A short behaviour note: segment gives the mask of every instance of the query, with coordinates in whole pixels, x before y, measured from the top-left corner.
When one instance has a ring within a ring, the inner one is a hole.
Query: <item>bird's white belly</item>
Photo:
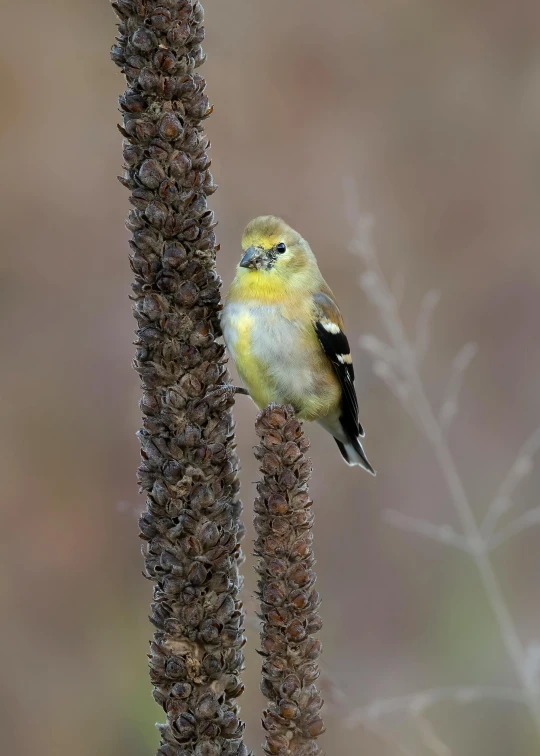
[[[304,347],[304,340],[302,330],[298,325],[276,314],[258,320],[253,330],[253,348],[254,354],[261,362],[265,362],[268,370],[275,380],[277,388],[281,395],[275,401],[286,401],[313,390],[314,375],[308,360],[308,354],[309,350]]]
[[[265,404],[269,401],[280,403],[297,403],[298,399],[314,391],[315,376],[310,358],[310,351],[314,346],[314,333],[307,338],[300,325],[282,316],[276,306],[241,304],[226,304],[221,321],[225,341],[242,377],[255,400],[260,404]],[[261,386],[253,384],[266,381],[265,391],[261,391]],[[256,397],[264,393],[260,401]]]

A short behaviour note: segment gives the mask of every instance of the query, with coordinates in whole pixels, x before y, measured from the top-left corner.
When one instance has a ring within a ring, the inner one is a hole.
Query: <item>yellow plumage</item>
[[[354,375],[347,340],[342,330],[343,322],[331,291],[322,277],[311,249],[302,237],[280,219],[273,216],[262,216],[249,223],[242,238],[243,256],[226,299],[221,320],[224,337],[242,380],[256,404],[261,408],[272,402],[293,405],[300,418],[317,421],[334,436],[345,459],[349,464],[358,464],[373,472],[365,456],[359,438],[363,432],[358,420],[358,410],[353,382]]]
[[[266,407],[272,400],[272,387],[266,367],[264,362],[254,356],[252,348],[252,335],[254,324],[253,317],[247,313],[238,317],[236,324],[237,333],[235,345],[236,364],[240,377],[249,391],[252,398],[259,407]]]

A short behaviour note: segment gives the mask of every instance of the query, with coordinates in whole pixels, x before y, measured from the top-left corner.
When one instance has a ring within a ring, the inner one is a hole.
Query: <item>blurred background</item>
[[[391,526],[382,515],[388,509],[459,529],[452,502],[430,444],[373,371],[371,357],[357,345],[362,334],[383,335],[378,314],[359,286],[363,262],[348,251],[353,232],[347,220],[343,181],[357,182],[359,210],[375,217],[375,243],[384,273],[402,293],[401,315],[411,337],[424,292],[436,287],[442,291],[422,375],[429,399],[439,408],[455,354],[465,342],[476,341],[480,349],[466,376],[448,442],[479,521],[522,445],[540,423],[540,139],[540,6],[536,0],[451,2],[420,0],[253,2],[205,0],[208,61],[203,70],[215,111],[208,123],[215,177],[221,188],[211,201],[219,221],[219,271],[227,287],[238,259],[241,230],[253,215],[281,214],[309,239],[342,306],[357,367],[357,387],[369,458],[380,473],[376,479],[344,465],[330,437],[311,426],[319,590],[323,598],[324,690],[328,731],[323,744],[328,753],[370,756],[533,756],[540,753],[539,737],[525,705],[444,695],[422,714],[408,696],[427,690],[471,685],[520,687],[473,563],[467,554]],[[145,656],[151,631],[147,618],[151,587],[142,577],[136,517],[142,506],[135,484],[139,385],[130,363],[133,354],[126,216],[129,196],[115,178],[122,168],[117,99],[125,83],[109,57],[116,21],[107,1],[28,0],[3,7],[0,40],[1,281],[2,359],[0,396],[2,507],[0,546],[2,751],[15,756],[149,755],[156,749],[161,712],[151,699]],[[496,573],[529,658],[528,676],[538,673],[540,528],[531,527],[492,554]],[[235,409],[248,537],[244,544],[249,643],[242,708],[249,746],[261,750],[259,660],[252,594],[251,519],[256,468],[251,453],[255,407],[241,396]],[[504,524],[538,505],[539,474],[532,473],[520,486]],[[387,716],[370,703],[405,696]]]

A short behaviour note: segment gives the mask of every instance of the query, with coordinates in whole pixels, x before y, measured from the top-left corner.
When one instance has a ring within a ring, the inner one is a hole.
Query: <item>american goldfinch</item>
[[[330,289],[321,275],[314,255],[306,241],[280,218],[272,216],[254,218],[247,226],[242,237],[243,254],[225,302],[221,317],[222,330],[227,347],[236,365],[240,376],[253,400],[261,409],[271,402],[292,405],[300,418],[317,422],[333,436],[345,461],[350,465],[358,465],[375,475],[360,441],[364,434],[358,415],[358,406],[354,383],[354,371],[348,342],[343,329],[343,319]]]

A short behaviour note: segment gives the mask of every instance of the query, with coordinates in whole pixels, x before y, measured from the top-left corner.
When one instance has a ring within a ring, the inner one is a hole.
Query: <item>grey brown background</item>
[[[513,682],[514,677],[468,556],[391,528],[380,516],[385,507],[455,525],[453,509],[431,451],[394,398],[371,372],[370,358],[357,347],[360,334],[380,332],[377,316],[358,286],[361,264],[346,250],[351,234],[344,215],[343,178],[358,181],[361,209],[375,215],[377,248],[385,271],[404,279],[403,317],[411,333],[422,294],[433,286],[442,290],[424,374],[431,399],[439,401],[453,355],[465,341],[477,341],[481,349],[467,376],[450,442],[476,511],[481,515],[522,442],[540,423],[539,352],[540,290],[540,5],[534,0],[457,0],[229,1],[207,0],[206,77],[215,112],[209,123],[214,174],[221,188],[211,201],[219,219],[219,270],[227,286],[234,272],[242,228],[254,214],[281,214],[309,238],[342,305],[357,366],[359,397],[370,459],[380,472],[377,480],[344,466],[331,439],[311,428],[318,571],[323,604],[328,753],[373,756],[399,753],[398,746],[363,728],[345,729],[347,713],[372,701],[440,685]],[[158,741],[152,724],[161,714],[151,699],[145,662],[150,585],[143,580],[135,516],[141,505],[135,486],[138,381],[129,364],[133,354],[125,219],[129,195],[114,179],[122,164],[116,101],[124,80],[109,59],[115,21],[107,2],[31,0],[3,5],[0,41],[1,280],[2,352],[0,407],[2,491],[0,545],[2,752],[20,756],[147,755]],[[437,706],[431,719],[453,756],[533,756],[538,751],[527,713],[509,703]],[[494,563],[525,643],[540,638],[538,528],[503,546]],[[251,595],[254,583],[249,555],[246,567],[246,603],[251,613],[243,714],[248,721],[248,745],[259,748],[258,658]],[[249,524],[256,467],[252,458],[254,406],[240,396],[236,409],[246,519]],[[451,754],[430,746],[407,717],[383,723],[414,756]],[[520,488],[519,511],[537,504],[538,474]]]

